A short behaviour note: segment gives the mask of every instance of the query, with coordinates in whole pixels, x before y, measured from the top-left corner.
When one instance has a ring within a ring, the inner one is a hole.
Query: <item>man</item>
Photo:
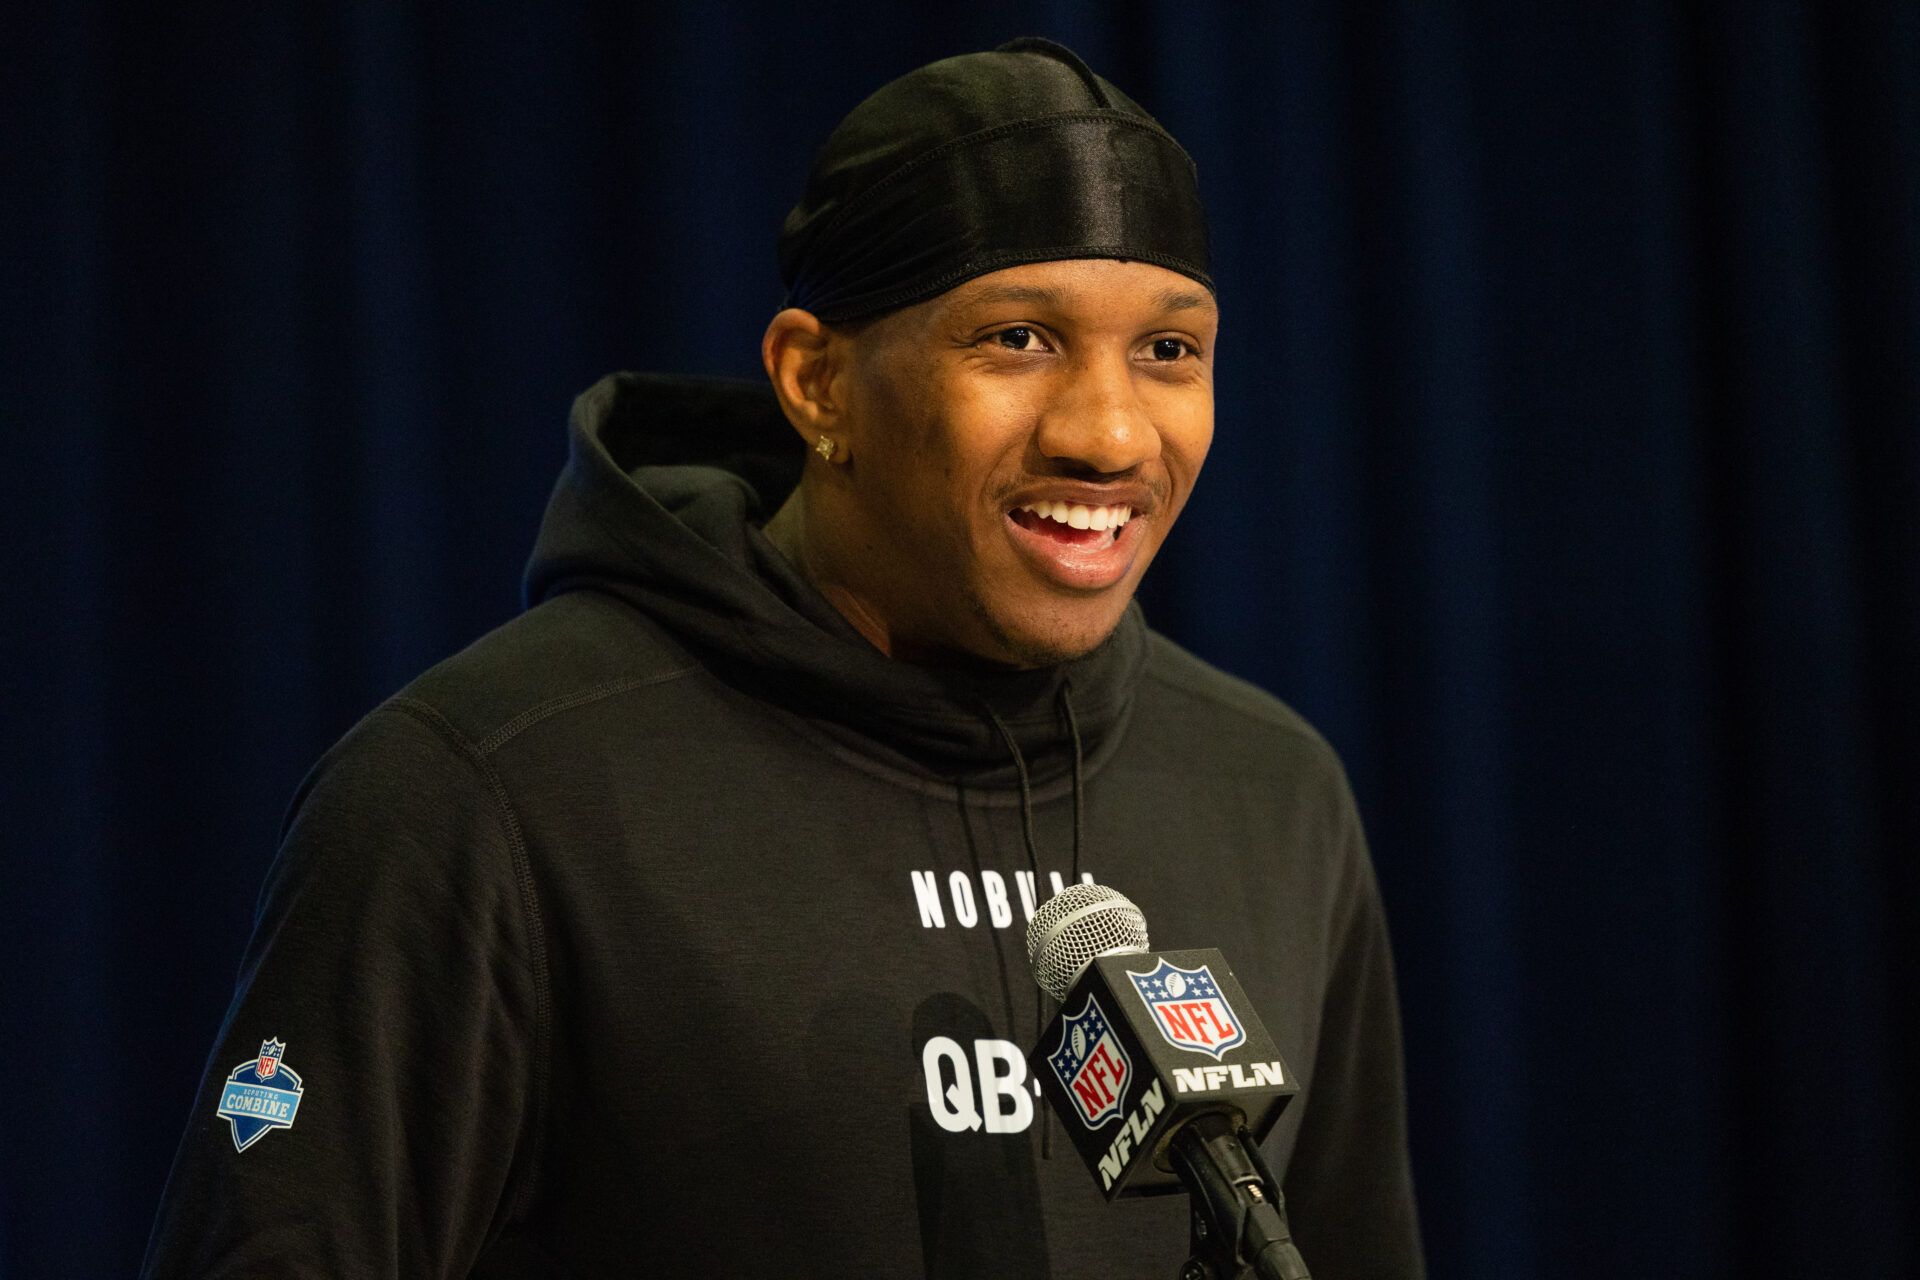
[[[1216,307],[1191,161],[1145,112],[1058,44],[1031,39],[920,68],[861,103],[824,147],[780,242],[789,299],[762,341],[768,386],[615,374],[580,397],[570,451],[527,573],[528,612],[412,682],[330,749],[297,794],[229,1013],[155,1226],[148,1276],[1173,1275],[1186,1249],[1181,1197],[1107,1205],[1037,1103],[1023,1057],[1046,1013],[1027,977],[1021,934],[1036,905],[1071,879],[1099,877],[1145,906],[1161,946],[1220,946],[1304,1086],[1267,1143],[1301,1249],[1320,1279],[1421,1274],[1405,1144],[1393,974],[1374,880],[1343,772],[1325,743],[1279,702],[1208,667],[1147,629],[1131,596],[1194,486],[1211,439]]]

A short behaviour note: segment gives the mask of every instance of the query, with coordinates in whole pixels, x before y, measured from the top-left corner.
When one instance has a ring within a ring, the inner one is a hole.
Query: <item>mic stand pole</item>
[[[1190,1255],[1179,1274],[1179,1280],[1234,1280],[1249,1271],[1261,1280],[1310,1280],[1309,1273],[1291,1239],[1280,1188],[1238,1116],[1215,1110],[1195,1116],[1176,1132],[1170,1144],[1170,1159],[1190,1193],[1191,1216]]]

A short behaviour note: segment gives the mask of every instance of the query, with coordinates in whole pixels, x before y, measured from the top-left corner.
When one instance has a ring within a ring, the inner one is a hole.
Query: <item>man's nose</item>
[[[1077,359],[1042,421],[1037,444],[1048,458],[1076,463],[1089,470],[1107,474],[1127,472],[1159,455],[1160,435],[1138,394],[1133,372],[1124,356],[1101,356]]]

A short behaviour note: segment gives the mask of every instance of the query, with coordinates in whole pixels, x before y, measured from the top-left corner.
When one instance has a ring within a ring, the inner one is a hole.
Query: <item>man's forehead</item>
[[[954,311],[973,310],[1009,303],[1023,304],[1068,311],[1092,305],[1107,306],[1112,300],[1111,285],[1090,289],[1073,282],[1046,283],[988,279],[970,282],[951,291],[947,298],[948,308]],[[1146,306],[1158,312],[1216,309],[1215,301],[1208,292],[1172,284],[1149,285],[1142,300]]]

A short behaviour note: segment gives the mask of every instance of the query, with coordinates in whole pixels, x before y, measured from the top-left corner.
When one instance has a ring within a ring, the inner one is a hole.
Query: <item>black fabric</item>
[[[1152,117],[1063,46],[1030,36],[985,53],[943,59],[909,73],[872,94],[842,121],[817,154],[803,197],[786,218],[777,249],[788,304],[834,322],[923,301],[977,275],[1023,263],[1075,257],[1115,257],[1145,260],[1185,274],[1212,289],[1206,224],[1192,159]]]
[[[695,1274],[1164,1277],[1185,1255],[1184,1197],[1108,1206],[1070,1151],[1045,1157],[1023,1056],[1040,1031],[1023,939],[1033,909],[1081,868],[1151,907],[1160,946],[1218,945],[1305,1086],[1267,1143],[1315,1274],[1389,1279],[1423,1275],[1409,1168],[1394,974],[1373,870],[1342,767],[1324,741],[1289,709],[1129,620],[1106,648],[1057,670],[952,680],[882,658],[789,570],[750,521],[765,506],[736,473],[695,463],[625,468],[619,458],[648,432],[690,434],[676,408],[705,405],[696,435],[725,443],[752,439],[766,404],[755,388],[619,374],[580,397],[570,428],[573,445],[529,567],[530,609],[416,679],[357,724],[314,768],[294,801],[235,993],[168,1183],[144,1273],[152,1280],[253,1276],[576,1277]],[[218,1108],[227,1077],[272,1038],[305,1089],[293,1124],[240,1151]],[[791,432],[767,430],[767,445],[797,451]]]

